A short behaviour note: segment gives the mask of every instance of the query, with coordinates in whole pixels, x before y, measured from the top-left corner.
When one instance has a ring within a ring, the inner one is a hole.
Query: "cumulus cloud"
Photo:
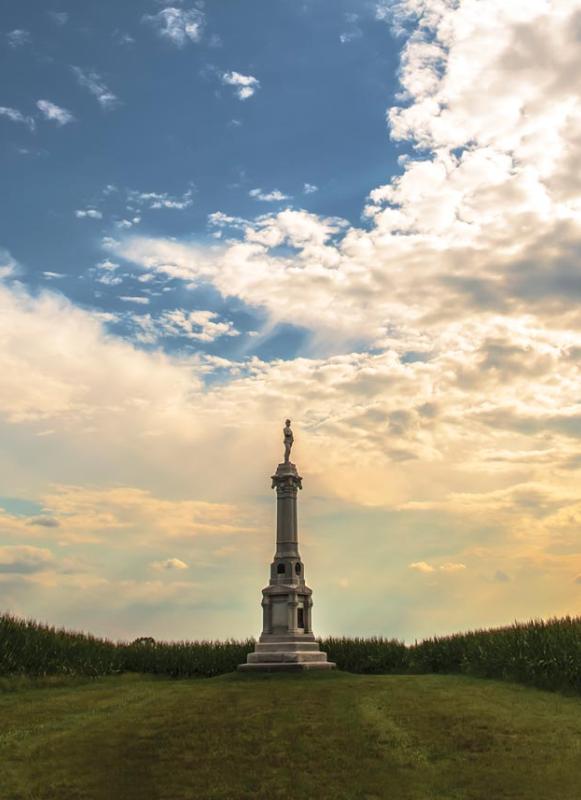
[[[187,311],[183,309],[167,310],[155,318],[147,314],[133,318],[133,324],[137,332],[138,340],[149,343],[153,343],[165,338],[178,337],[210,343],[223,336],[230,337],[240,335],[231,321],[221,321],[217,313],[206,310]]]
[[[8,119],[13,122],[24,124],[32,130],[34,130],[35,126],[34,118],[23,114],[17,109],[10,107],[0,106],[0,115]]]
[[[144,21],[152,25],[161,37],[166,38],[178,47],[183,47],[189,42],[197,43],[201,40],[205,21],[204,13],[198,8],[186,9],[169,6],[155,14],[143,16]]]
[[[260,87],[260,82],[256,77],[239,73],[235,71],[221,73],[221,81],[226,85],[234,87],[235,92],[239,100],[245,100],[253,96]]]
[[[55,104],[50,101],[41,99],[37,101],[36,105],[46,119],[51,121],[55,121],[59,126],[63,126],[76,120],[75,119],[74,115],[66,109]]]
[[[112,110],[120,104],[118,97],[108,88],[99,74],[92,70],[84,70],[76,66],[71,67],[71,68],[77,79],[80,86],[86,89],[95,96],[101,107],[105,110]]]

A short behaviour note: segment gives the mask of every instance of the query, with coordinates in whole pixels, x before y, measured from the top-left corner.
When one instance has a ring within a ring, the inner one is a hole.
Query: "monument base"
[[[331,670],[337,666],[332,662],[320,662],[275,662],[247,663],[238,665],[237,671],[246,673],[251,672],[273,673],[286,672],[299,672],[319,670]]]
[[[247,663],[239,665],[237,669],[242,672],[297,672],[309,670],[327,670],[335,668],[335,663],[327,661],[327,654],[319,650],[319,646],[312,635],[285,636],[267,635],[263,634],[255,647],[254,651],[247,656]]]

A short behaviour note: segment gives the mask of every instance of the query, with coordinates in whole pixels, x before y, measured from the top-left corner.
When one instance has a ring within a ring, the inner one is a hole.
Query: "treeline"
[[[546,689],[581,693],[581,618],[566,618],[515,624],[507,627],[432,638],[410,646],[398,641],[379,637],[365,638],[329,638],[321,640],[321,647],[341,670],[364,674],[456,673],[515,681]],[[6,615],[0,615],[0,675],[25,675],[32,676],[65,675],[97,676],[128,672],[136,672],[179,677],[210,677],[234,671],[254,647],[254,640],[234,641],[156,643],[148,638],[129,643],[115,643],[84,634],[74,633]]]

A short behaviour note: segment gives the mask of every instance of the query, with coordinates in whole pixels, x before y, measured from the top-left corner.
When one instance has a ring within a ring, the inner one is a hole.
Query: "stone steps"
[[[327,662],[327,658],[326,654],[318,650],[316,651],[280,651],[258,652],[250,653],[247,658],[247,663],[252,664],[258,663],[281,662]]]

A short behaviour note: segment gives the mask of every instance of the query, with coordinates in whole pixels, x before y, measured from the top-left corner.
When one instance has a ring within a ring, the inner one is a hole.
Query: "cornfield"
[[[356,673],[372,674],[456,673],[514,681],[552,690],[581,693],[581,617],[545,620],[537,620],[496,629],[476,631],[428,639],[410,646],[398,641],[379,637],[367,638],[327,638],[320,641],[322,648],[340,669]],[[80,633],[74,633],[6,615],[0,615],[0,675],[27,675],[31,676],[68,675],[96,676],[126,672],[136,672],[181,677],[210,677],[234,671],[254,647],[254,640],[206,641],[159,643],[147,638],[130,643],[117,643]]]
[[[157,643],[149,639],[137,640],[133,643],[117,643],[80,633],[74,633],[6,615],[0,615],[0,675],[20,675],[41,676],[62,674],[69,675],[99,676],[125,672],[137,672],[178,677],[211,677],[236,670],[236,665],[246,660],[246,655],[254,648],[254,640],[217,642],[185,642]]]

